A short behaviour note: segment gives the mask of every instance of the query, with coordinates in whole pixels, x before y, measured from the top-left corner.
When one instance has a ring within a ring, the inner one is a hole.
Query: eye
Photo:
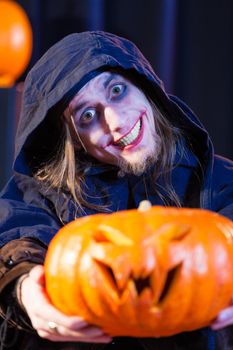
[[[110,96],[110,97],[114,99],[120,97],[122,97],[124,94],[126,90],[126,85],[122,83],[117,83],[119,84],[116,84],[111,87]]]
[[[88,124],[92,122],[96,115],[96,110],[94,109],[88,109],[84,111],[81,115],[79,119],[79,123],[82,125]]]

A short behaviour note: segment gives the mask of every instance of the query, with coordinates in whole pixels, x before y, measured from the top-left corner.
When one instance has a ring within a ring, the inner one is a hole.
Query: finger
[[[44,285],[41,285],[41,281],[43,281],[44,275],[44,270],[43,266],[36,266],[31,270],[28,278],[23,281],[22,290],[22,299],[32,323],[33,327],[37,330],[41,325],[45,324],[47,325],[49,321],[52,321],[63,326],[72,330],[80,330],[89,324],[81,317],[77,316],[67,316],[55,308],[51,303],[47,295],[45,290]],[[35,304],[35,297],[37,301]],[[32,299],[32,294],[34,296]]]
[[[38,269],[31,271],[31,275],[29,276],[28,280],[24,282],[24,289],[30,290],[34,289],[34,295],[36,295],[37,303],[31,302],[29,314],[33,317],[41,319],[46,323],[51,320],[68,328],[76,330],[77,329],[81,329],[87,326],[88,324],[82,317],[78,316],[67,316],[54,307],[51,303],[49,299],[43,286],[33,283],[40,280],[43,276],[43,270],[37,265]],[[29,299],[25,296],[25,300],[29,301]]]
[[[220,312],[218,316],[215,320],[211,325],[211,327],[213,330],[217,330],[233,324],[233,307],[229,307]]]
[[[68,329],[71,331],[81,331],[90,325],[82,318],[78,316],[67,316],[62,313],[51,305],[47,305],[43,307],[43,311],[39,309],[36,309],[32,318],[32,322],[34,327],[37,329],[43,325],[47,328],[48,321],[52,321],[64,328]]]
[[[34,315],[31,319],[32,325],[35,330],[41,329],[44,330],[48,330],[49,326],[49,323],[53,323],[67,330],[67,332],[82,332],[83,329],[88,326],[87,322],[82,320],[80,321],[75,318],[74,319],[72,318],[67,320],[63,318],[61,323],[58,322],[54,317],[49,320],[43,318],[36,315]],[[95,328],[99,330],[99,328],[95,327]]]
[[[108,343],[112,341],[112,339],[110,336],[106,335],[102,335],[93,337],[84,336],[80,336],[74,335],[76,336],[66,335],[61,335],[56,333],[56,334],[51,333],[47,330],[37,330],[38,334],[40,337],[48,339],[52,341],[67,342],[65,341],[74,342],[79,342],[98,343]]]
[[[93,326],[89,326],[84,329],[80,330],[82,331],[75,330],[71,330],[62,326],[58,325],[57,327],[57,331],[58,331],[60,335],[65,336],[77,337],[81,339],[84,338],[92,338],[101,337],[106,335],[101,329]]]
[[[52,321],[59,325],[72,331],[80,331],[89,325],[82,317],[78,316],[67,316],[49,304],[48,304],[42,309],[36,309],[35,312],[35,318],[42,320],[43,324],[48,324],[49,321]]]
[[[100,328],[90,325],[84,328],[80,329],[73,329],[67,328],[60,324],[58,324],[53,321],[45,322],[44,320],[37,318],[33,324],[33,327],[38,331],[40,330],[54,334],[56,333],[62,336],[68,336],[82,338],[90,338],[104,336],[106,335]],[[52,324],[52,328],[50,324]]]

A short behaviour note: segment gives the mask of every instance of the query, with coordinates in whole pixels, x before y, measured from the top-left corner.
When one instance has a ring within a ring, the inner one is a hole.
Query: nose
[[[106,106],[104,110],[104,119],[107,126],[110,131],[115,132],[120,132],[122,128],[124,120],[124,119],[121,112],[115,108],[111,106]]]

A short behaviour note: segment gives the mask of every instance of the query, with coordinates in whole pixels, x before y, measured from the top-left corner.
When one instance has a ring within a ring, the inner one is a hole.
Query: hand
[[[230,325],[233,325],[233,302],[231,302],[231,305],[220,312],[217,317],[211,325],[210,325],[213,330],[218,330],[222,328],[226,327]]]
[[[55,341],[87,342],[100,343],[107,343],[111,341],[111,337],[103,333],[101,329],[95,326],[88,324],[83,318],[75,316],[66,316],[54,307],[50,302],[46,294],[44,286],[44,266],[38,265],[32,269],[27,277],[23,279],[21,286],[21,302],[25,309],[31,321],[32,325],[38,333],[40,337]]]

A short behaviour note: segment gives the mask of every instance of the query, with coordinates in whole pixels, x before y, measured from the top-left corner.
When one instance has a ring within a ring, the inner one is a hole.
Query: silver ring
[[[51,321],[49,321],[48,324],[48,328],[51,333],[55,334],[59,334],[58,327],[58,326],[55,322]]]

